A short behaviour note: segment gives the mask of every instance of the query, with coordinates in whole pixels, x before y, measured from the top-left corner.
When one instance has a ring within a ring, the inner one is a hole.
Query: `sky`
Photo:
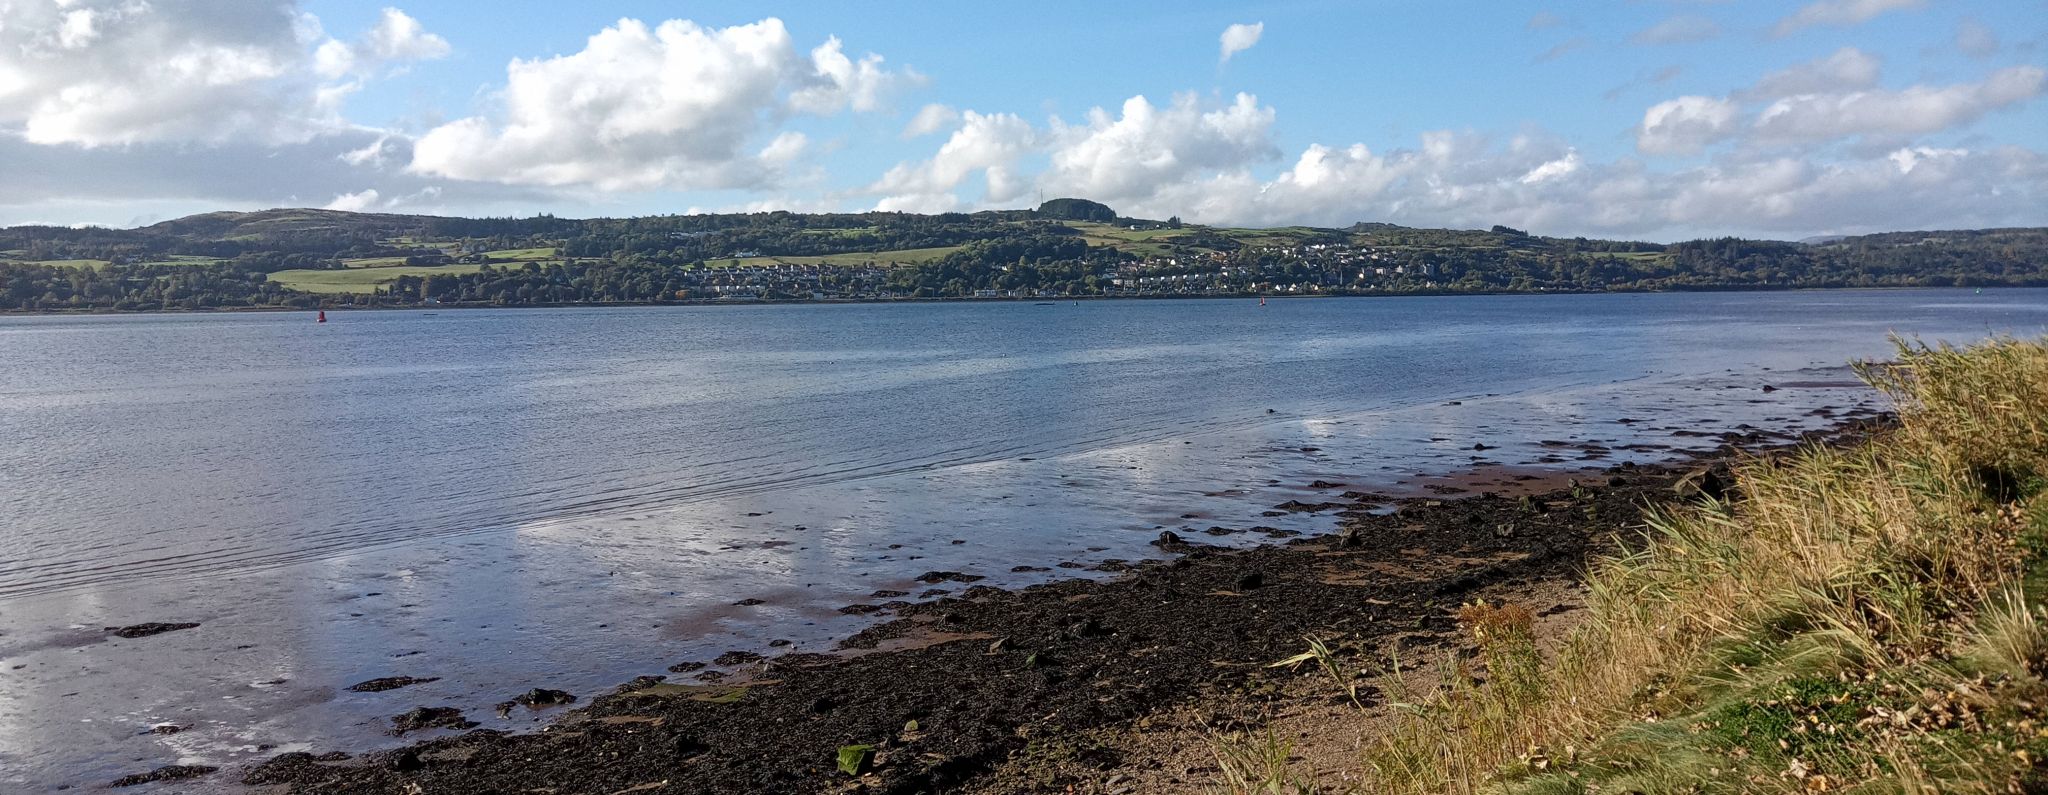
[[[1615,0],[1611,2],[1408,0],[970,4],[892,3],[402,1],[396,6],[323,0],[0,0],[0,222],[137,226],[197,212],[302,207],[427,214],[591,217],[766,210],[931,212],[1026,207],[1063,195],[1103,201],[1126,215],[1225,225],[1346,225],[1363,220],[1460,229],[1504,224],[1538,233],[1661,240],[1727,235],[1788,239],[1874,231],[2048,224],[2048,0]]]

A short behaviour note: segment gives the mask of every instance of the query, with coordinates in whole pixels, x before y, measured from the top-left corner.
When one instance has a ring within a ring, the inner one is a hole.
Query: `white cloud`
[[[337,196],[325,205],[323,209],[355,212],[360,212],[374,208],[377,204],[379,197],[379,192],[375,189],[367,189],[352,193],[345,193]]]
[[[590,37],[582,51],[546,59],[516,60],[510,64],[498,120],[475,115],[438,126],[417,139],[410,171],[456,179],[545,186],[584,186],[607,190],[747,188],[773,184],[783,164],[752,147],[792,112],[830,114],[849,107],[857,111],[876,109],[892,84],[918,79],[914,73],[885,71],[878,55],[850,60],[835,37],[802,56],[780,19],[716,29],[678,19],[654,27],[626,18]]]
[[[828,115],[849,107],[855,111],[866,112],[880,109],[886,94],[902,84],[923,84],[924,78],[913,70],[890,72],[882,66],[884,58],[871,52],[856,62],[844,55],[842,42],[836,37],[831,37],[810,53],[814,75],[800,77],[810,82],[790,96],[790,105],[799,110],[820,115]],[[776,26],[780,27],[779,20],[771,20]]]
[[[1648,107],[1637,131],[1638,150],[1650,154],[1695,154],[1723,141],[1740,138],[1748,147],[1817,147],[1857,139],[1880,145],[1896,145],[1906,139],[1968,125],[1986,115],[2030,100],[2048,91],[2048,70],[2030,65],[1997,70],[1978,81],[1939,86],[1915,85],[1895,90],[1878,88],[1881,60],[1854,47],[1845,47],[1826,57],[1774,72],[1726,97],[1683,96]]]
[[[1767,75],[1751,88],[1737,93],[1744,98],[1770,99],[1797,95],[1859,90],[1877,85],[1882,65],[1881,59],[1854,47],[1844,47],[1823,58],[1799,64]]]
[[[1377,155],[1360,144],[1340,149],[1311,145],[1294,166],[1268,182],[1239,173],[1165,189],[1149,200],[1116,205],[1118,211],[1157,218],[1174,212],[1201,223],[1346,225],[1361,220],[1476,229],[1499,223],[1554,234],[1679,237],[1727,233],[1800,235],[1924,227],[1932,222],[1950,226],[1992,226],[2034,222],[2034,202],[2048,198],[2048,158],[2016,147],[1985,152],[1915,148],[1825,164],[1798,157],[1715,162],[1668,172],[1651,171],[1633,161],[1592,164],[1557,142],[1518,137],[1501,144],[1483,136],[1440,132],[1425,134],[1420,148]]]
[[[1672,44],[1698,42],[1712,39],[1721,35],[1722,30],[1718,23],[1709,18],[1695,15],[1681,15],[1668,18],[1649,28],[1639,31],[1631,36],[1630,41],[1639,44]]]
[[[59,2],[0,2],[0,130],[42,145],[125,146],[161,141],[215,144],[248,138],[273,144],[299,142],[348,127],[338,115],[340,101],[362,83],[322,84],[318,77],[338,77],[360,64],[433,57],[445,52],[448,44],[397,9],[385,9],[376,27],[357,46],[324,39],[316,19],[279,0],[63,0]]]
[[[1737,131],[1740,112],[1738,104],[1725,99],[1693,95],[1662,101],[1646,110],[1643,120],[1636,130],[1638,150],[1652,154],[1693,154],[1733,135]]]
[[[1086,124],[1069,126],[1054,120],[1051,168],[1045,178],[1049,192],[1107,200],[1147,195],[1155,186],[1278,157],[1269,136],[1276,112],[1259,104],[1255,96],[1239,93],[1229,105],[1208,109],[1192,94],[1178,95],[1168,107],[1153,106],[1143,95],[1127,99],[1117,117],[1100,108],[1091,110]]]
[[[1973,122],[1986,114],[2041,95],[2048,84],[2048,71],[2037,66],[2003,68],[1979,82],[1939,86],[1914,86],[1897,91],[1871,90],[1832,94],[1803,94],[1778,99],[1762,111],[1753,126],[1759,138],[1774,142],[1813,142],[1865,135],[1914,135],[1934,132]]]
[[[419,22],[399,9],[387,7],[381,11],[377,24],[353,45],[329,38],[315,50],[315,68],[323,77],[338,78],[352,73],[373,71],[385,65],[445,57],[451,50],[449,43],[442,37],[427,31]]]
[[[155,140],[219,140],[249,134],[275,140],[299,140],[319,126],[309,85],[300,67],[306,58],[296,15],[288,6],[267,0],[78,0],[74,2],[0,3],[0,128],[12,129],[37,144],[122,145]]]
[[[1583,165],[1583,161],[1576,151],[1570,151],[1564,156],[1541,164],[1524,174],[1519,180],[1522,184],[1531,185],[1565,178],[1578,171]]]
[[[1972,58],[1985,58],[1997,53],[2002,45],[1995,31],[1975,18],[1965,18],[1959,22],[1954,41],[1957,50]]]
[[[1278,153],[1272,142],[1276,111],[1243,94],[1224,105],[1186,94],[1164,108],[1134,96],[1117,113],[1096,109],[1082,125],[1052,121],[1040,129],[1015,116],[972,114],[931,160],[900,164],[868,189],[881,209],[933,212],[1012,206],[1031,189],[1101,201],[1128,215],[1235,225],[1343,225],[1362,220],[1468,228],[1501,223],[1548,233],[1676,238],[1709,234],[1803,235],[1928,226],[1983,226],[2038,222],[2035,209],[2048,195],[2048,157],[2016,146],[1972,149],[1903,145],[1851,148],[1827,159],[1740,146],[1678,169],[1654,169],[1632,158],[1596,162],[1565,141],[1536,132],[1500,139],[1473,132],[1425,132],[1414,147],[1381,152],[1362,144],[1310,144],[1276,174],[1260,176]],[[1692,95],[1652,107],[1638,132],[1644,152],[1698,154],[1717,141],[1758,136],[1744,102],[1769,102]],[[1803,65],[1831,79],[1803,83],[1808,88],[1842,87],[1872,80],[1850,55]],[[2014,96],[2011,75],[1983,80],[1979,97]],[[976,174],[986,174],[991,189],[981,198],[965,197]],[[1796,95],[1840,97],[1874,92],[1850,90]],[[1047,165],[1035,174],[1025,167],[1042,154]],[[1782,76],[1780,89],[1801,84]]]
[[[1038,147],[1041,136],[1030,123],[1012,114],[982,114],[970,110],[960,114],[960,125],[929,161],[896,165],[868,189],[871,193],[883,194],[877,209],[925,212],[954,210],[960,203],[955,190],[977,173],[982,173],[988,184],[987,202],[1009,201],[1021,194],[1021,185],[1011,178],[1013,163]]]
[[[809,148],[809,138],[802,133],[794,131],[783,131],[758,152],[758,156],[762,162],[778,166],[785,166],[799,159]]]
[[[141,214],[136,210],[146,207],[162,217],[215,210],[321,206],[344,194],[376,189],[385,208],[396,202],[425,202],[439,190],[437,203],[473,214],[529,213],[558,206],[560,201],[529,188],[472,183],[448,183],[376,168],[379,160],[402,163],[410,156],[410,140],[370,130],[351,129],[319,135],[306,141],[281,144],[255,140],[234,140],[202,146],[177,141],[96,147],[38,145],[12,135],[0,135],[0,164],[33,163],[33,168],[7,168],[6,190],[0,192],[0,224],[49,215],[65,207],[74,220],[121,224]]]
[[[1925,5],[1926,0],[1817,0],[1778,21],[1772,29],[1772,35],[1782,37],[1813,26],[1851,26],[1863,23],[1888,12],[1918,8]]]
[[[960,111],[947,105],[934,103],[925,105],[906,126],[902,134],[906,138],[915,138],[951,129],[960,123],[962,116]]]
[[[444,57],[450,50],[449,44],[443,37],[426,31],[418,21],[396,8],[388,7],[381,10],[379,22],[364,39],[365,51],[379,60],[392,61],[424,60]]]
[[[1236,54],[1249,49],[1258,43],[1263,33],[1263,22],[1247,24],[1240,23],[1228,26],[1219,37],[1220,45],[1219,63],[1227,62]]]
[[[1092,109],[1083,123],[1069,124],[1056,118],[1042,131],[1017,115],[963,112],[961,125],[930,160],[898,164],[866,191],[882,196],[875,206],[885,210],[944,211],[967,206],[956,190],[978,173],[988,184],[981,206],[1017,199],[1035,186],[1049,195],[1085,197],[1106,202],[1142,202],[1166,190],[1241,171],[1251,165],[1276,159],[1279,153],[1270,140],[1275,111],[1248,94],[1237,94],[1228,104],[1206,103],[1193,94],[1184,94],[1162,107],[1141,96],[1130,97],[1115,115],[1102,108]],[[1049,167],[1033,177],[1022,176],[1018,166],[1027,156],[1043,154]]]

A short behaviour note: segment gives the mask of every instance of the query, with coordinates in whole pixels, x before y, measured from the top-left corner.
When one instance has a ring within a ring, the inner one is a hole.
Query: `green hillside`
[[[921,215],[887,212],[800,214],[786,212],[622,218],[457,218],[300,209],[206,213],[135,229],[18,227],[0,230],[0,310],[141,309],[432,303],[491,305],[834,298],[856,299],[1118,295],[1344,295],[1925,286],[2048,285],[2048,230],[2038,228],[1904,232],[1820,239],[1811,244],[1726,238],[1668,244],[1534,235],[1502,226],[1481,230],[1421,229],[1368,221],[1345,228],[1232,228],[1118,216],[1103,204],[1058,199],[1038,209]]]

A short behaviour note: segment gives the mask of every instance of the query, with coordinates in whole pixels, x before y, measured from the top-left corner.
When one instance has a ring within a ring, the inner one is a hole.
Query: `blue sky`
[[[1087,195],[1131,213],[1247,226],[1380,220],[1423,226],[1514,224],[1542,232],[1669,239],[1718,233],[1781,237],[1888,229],[2047,223],[2048,175],[2048,3],[1891,0],[1564,3],[1384,2],[1025,4],[806,3],[284,3],[256,0],[77,0],[14,4],[1,11],[0,160],[21,176],[12,195],[0,196],[0,222],[133,224],[203,210],[307,205],[398,212],[590,216],[778,208],[952,210],[1029,206],[1041,195]],[[1236,24],[1242,48],[1223,60],[1220,37]]]

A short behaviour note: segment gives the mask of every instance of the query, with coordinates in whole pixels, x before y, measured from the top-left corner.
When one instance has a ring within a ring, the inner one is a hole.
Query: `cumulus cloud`
[[[1951,225],[1984,226],[2034,222],[2029,206],[2048,195],[2048,158],[2012,147],[1980,152],[1957,149],[1907,148],[1826,164],[1799,157],[1719,160],[1675,171],[1653,171],[1634,161],[1590,162],[1569,146],[1539,137],[1517,136],[1502,142],[1487,136],[1442,131],[1424,134],[1419,147],[1378,154],[1361,144],[1342,148],[1311,145],[1291,168],[1264,182],[1243,171],[1162,189],[1150,198],[1117,206],[1120,211],[1157,218],[1173,212],[1202,223],[1346,225],[1364,219],[1416,225],[1483,228],[1496,222],[1555,234],[1674,237],[1727,233],[1800,235],[1920,227],[1936,217]]]
[[[902,136],[908,138],[920,137],[951,129],[960,123],[962,116],[960,111],[944,104],[932,103],[924,106],[920,110],[905,127]]]
[[[1013,114],[982,114],[970,110],[960,114],[960,125],[930,160],[896,165],[868,189],[884,196],[877,209],[919,212],[941,212],[956,209],[960,202],[955,190],[976,174],[982,174],[987,184],[986,202],[1000,202],[1014,199],[1021,194],[1021,184],[1013,176],[1013,163],[1039,146],[1040,133],[1028,122]]]
[[[385,9],[377,25],[353,45],[323,38],[317,19],[298,10],[295,3],[264,0],[67,0],[63,2],[0,3],[0,128],[42,145],[127,146],[167,140],[214,145],[241,138],[279,144],[298,142],[347,128],[338,113],[341,101],[363,83],[323,84],[321,78],[339,77],[360,67],[440,56],[448,44],[398,9]]]
[[[267,0],[158,0],[148,3],[119,0],[83,0],[65,3],[0,3],[0,123],[37,144],[121,145],[158,140],[220,140],[250,133],[273,140],[301,140],[319,126],[310,83],[301,67],[306,57],[300,17],[287,5]]]
[[[1737,131],[1740,109],[1736,102],[1719,98],[1691,95],[1660,102],[1648,108],[1636,132],[1638,150],[1652,154],[1695,154],[1713,144],[1731,137]]]
[[[1772,29],[1773,36],[1783,37],[1814,26],[1850,26],[1863,23],[1883,14],[1894,11],[1921,8],[1927,0],[1818,0],[1802,7],[1794,13],[1779,20]]]
[[[1178,95],[1169,106],[1155,106],[1140,94],[1125,101],[1118,116],[1100,108],[1091,110],[1084,125],[1067,125],[1054,120],[1051,168],[1045,178],[1054,193],[1112,200],[1144,195],[1156,184],[1180,181],[1204,173],[1235,168],[1245,163],[1276,158],[1280,154],[1269,139],[1276,111],[1260,104],[1251,94],[1238,93],[1228,105],[1210,109],[1192,94]]]
[[[324,41],[315,52],[315,67],[320,74],[329,78],[339,78],[352,73],[372,71],[384,65],[445,57],[450,51],[450,45],[443,37],[429,32],[415,19],[398,9],[387,7],[380,12],[378,23],[357,42],[347,43],[332,39]]]
[[[1721,35],[1722,30],[1718,23],[1709,18],[1695,15],[1680,15],[1668,18],[1649,28],[1637,32],[1629,38],[1633,43],[1650,45],[1688,43],[1710,40]]]
[[[1249,49],[1258,43],[1263,33],[1263,22],[1247,24],[1232,24],[1225,29],[1220,36],[1220,50],[1219,63],[1228,62],[1235,54]]]
[[[798,79],[808,84],[795,90],[790,97],[790,105],[798,110],[819,115],[828,115],[849,108],[860,113],[880,109],[887,94],[900,85],[923,83],[925,78],[913,70],[893,72],[883,67],[883,56],[869,52],[856,62],[844,54],[842,42],[835,36],[811,51],[810,65],[815,71],[810,75],[798,75]],[[777,28],[780,21],[771,19]]]
[[[887,210],[945,211],[965,206],[955,190],[979,173],[988,184],[983,204],[1016,199],[1034,185],[1052,195],[1083,196],[1102,201],[1141,200],[1170,185],[1189,184],[1279,157],[1270,137],[1275,111],[1248,94],[1237,94],[1228,103],[1206,102],[1192,94],[1181,94],[1162,107],[1141,95],[1128,98],[1115,113],[1095,107],[1080,124],[1054,119],[1043,129],[1013,114],[963,113],[961,125],[930,160],[898,164],[867,190],[882,197],[875,206]],[[1018,174],[1021,159],[1042,153],[1049,167],[1029,179]]]
[[[345,193],[337,196],[331,201],[324,205],[324,209],[354,212],[361,212],[375,207],[380,195],[376,189],[365,189],[357,192]]]
[[[906,211],[949,211],[968,204],[955,192],[977,173],[988,183],[982,205],[1018,199],[1035,184],[1047,194],[1112,201],[1140,201],[1168,184],[1183,184],[1279,158],[1272,139],[1274,111],[1249,94],[1238,94],[1226,102],[1206,102],[1194,94],[1181,94],[1162,107],[1141,95],[1127,99],[1116,113],[1094,108],[1080,124],[1054,119],[1043,129],[1008,113],[963,113],[961,124],[929,161],[899,163],[865,191],[883,197],[876,208]],[[1019,175],[1020,160],[1040,153],[1050,167],[1030,179]]]
[[[912,71],[887,71],[878,55],[849,59],[836,37],[802,55],[780,19],[722,28],[707,28],[685,20],[669,20],[654,27],[626,18],[590,37],[581,52],[549,58],[511,62],[498,119],[475,115],[438,126],[417,139],[410,171],[457,179],[528,185],[593,187],[603,190],[689,189],[761,187],[775,182],[780,164],[750,147],[790,113],[832,114],[845,109],[874,111],[892,86],[921,79]]]
[[[1229,225],[1344,225],[1365,219],[1423,226],[1480,227],[1501,223],[1553,233],[1664,238],[1726,233],[1804,235],[1945,224],[1975,226],[2039,222],[2030,215],[2048,193],[2048,157],[2020,147],[1958,148],[1909,144],[1853,148],[1829,159],[1739,146],[1675,169],[1655,169],[1635,158],[1595,161],[1566,141],[1538,131],[1502,138],[1471,131],[1424,132],[1414,146],[1381,151],[1363,144],[1310,144],[1269,176],[1264,170],[1280,156],[1272,138],[1277,112],[1245,94],[1224,102],[1184,94],[1165,107],[1135,96],[1115,111],[1095,109],[1084,123],[1066,124],[1055,118],[1040,128],[1009,114],[964,113],[965,122],[932,159],[901,164],[867,189],[879,208],[932,212],[1011,206],[1031,189],[1104,201],[1125,214]],[[1652,107],[1637,132],[1644,152],[1698,155],[1725,139],[1762,136],[1747,106],[1770,101],[1689,95]],[[1980,96],[2013,96],[2026,85],[2005,75],[1983,80]],[[1866,80],[1857,69],[1836,68],[1830,81],[1803,83],[1807,88],[1844,88]],[[1885,95],[1866,89],[1791,96]],[[986,174],[989,190],[973,198],[975,175]],[[1799,85],[1787,76],[1778,87]]]

